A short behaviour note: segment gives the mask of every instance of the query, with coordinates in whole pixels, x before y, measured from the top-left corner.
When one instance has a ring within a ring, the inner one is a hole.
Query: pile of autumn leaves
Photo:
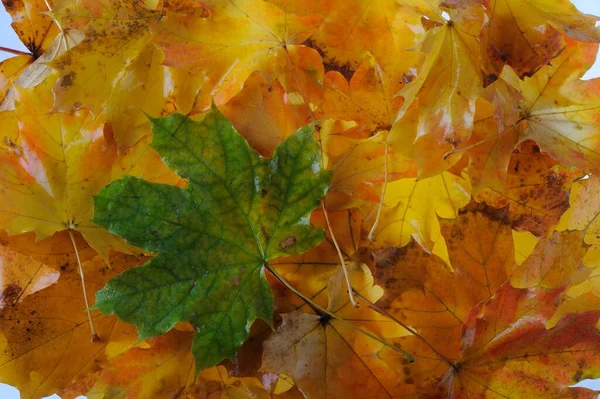
[[[582,379],[600,377],[600,220],[600,181],[595,174],[600,167],[600,80],[579,80],[595,60],[600,36],[593,17],[582,15],[568,2],[552,0],[381,1],[255,0],[102,0],[2,0],[14,20],[13,27],[30,52],[0,63],[0,245],[0,381],[16,386],[24,397],[40,397],[58,392],[64,399],[86,393],[90,397],[313,398],[462,397],[560,398],[597,396],[594,392],[569,386]],[[323,207],[314,210],[311,222],[327,230],[324,243],[300,256],[275,260],[272,265],[298,291],[337,317],[317,315],[312,307],[269,274],[276,305],[276,331],[257,320],[236,359],[196,373],[190,349],[193,331],[183,322],[164,335],[138,343],[135,327],[94,310],[92,316],[98,339],[91,339],[77,258],[85,271],[85,289],[90,300],[116,274],[146,262],[148,255],[93,223],[93,196],[107,184],[126,175],[183,187],[187,183],[167,167],[153,148],[149,118],[180,112],[200,120],[213,102],[257,151],[266,156],[300,127],[315,121],[324,164],[335,173]],[[351,306],[336,245],[344,259],[359,307]],[[412,363],[396,348],[401,348],[415,358]]]

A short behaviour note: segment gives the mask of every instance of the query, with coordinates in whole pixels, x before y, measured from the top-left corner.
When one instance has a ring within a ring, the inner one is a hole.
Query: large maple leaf
[[[401,383],[407,397],[424,397],[430,398],[450,396],[458,398],[477,397],[530,397],[591,398],[598,394],[584,388],[569,387],[584,378],[597,378],[599,367],[597,353],[600,341],[600,333],[596,326],[600,316],[600,312],[592,311],[567,315],[549,330],[545,327],[563,301],[562,289],[549,290],[541,288],[517,289],[506,283],[498,289],[490,300],[474,307],[464,323],[460,353],[457,358],[448,357],[436,349],[447,345],[446,337],[425,343],[416,337],[402,338],[397,342],[415,356],[415,364],[406,364],[396,354],[384,349],[380,356],[394,368],[404,368],[405,377]],[[521,385],[520,381],[536,382]]]
[[[194,122],[179,114],[153,121],[154,129],[153,145],[163,156],[167,164],[188,180],[187,189],[152,183],[130,177],[114,182],[96,196],[95,221],[127,239],[131,243],[159,254],[142,267],[131,269],[115,278],[98,294],[96,307],[109,314],[116,313],[124,320],[136,325],[141,339],[167,332],[180,320],[191,322],[197,329],[192,347],[198,370],[215,365],[226,358],[232,358],[248,335],[249,327],[257,317],[272,323],[273,297],[264,273],[265,262],[278,256],[302,253],[321,241],[323,236],[322,230],[309,225],[308,215],[324,195],[331,175],[321,169],[318,148],[311,128],[303,128],[280,145],[272,158],[261,158],[235,130],[229,121],[215,108],[200,122]]]

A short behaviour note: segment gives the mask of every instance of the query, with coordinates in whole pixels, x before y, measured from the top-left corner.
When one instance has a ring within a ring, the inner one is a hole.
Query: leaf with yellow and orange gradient
[[[115,145],[104,136],[104,124],[96,122],[90,112],[81,110],[73,114],[51,113],[53,97],[49,88],[51,81],[32,89],[19,90],[15,113],[19,121],[19,141],[11,143],[10,150],[0,153],[0,227],[12,234],[34,231],[38,240],[48,237],[57,232],[67,229],[79,230],[91,246],[106,260],[110,249],[129,253],[132,249],[124,241],[92,223],[93,211],[92,196],[111,181],[111,167],[117,156]]]
[[[418,27],[420,15],[404,3],[393,0],[386,0],[375,2],[368,0],[333,0],[327,1],[313,0],[299,1],[277,0],[269,0],[270,3],[276,4],[287,12],[303,16],[318,15],[322,20],[311,36],[308,44],[322,53],[327,70],[338,70],[346,74],[355,70],[369,54],[381,60],[389,58],[391,48],[404,56],[408,49],[412,48],[422,32]]]
[[[234,125],[238,131],[249,143],[252,147],[264,156],[271,156],[277,146],[286,138],[311,121],[312,117],[310,107],[303,103],[295,103],[278,80],[270,81],[261,74],[256,72],[248,77],[242,90],[226,104],[220,107],[221,111]]]
[[[403,118],[411,106],[418,108],[418,121],[416,129],[416,139],[430,134],[438,143],[455,146],[469,139],[472,132],[477,99],[483,94],[483,84],[479,72],[479,52],[476,37],[486,21],[483,7],[466,5],[457,9],[447,8],[439,9],[449,13],[451,19],[447,20],[436,14],[430,19],[422,19],[427,32],[417,49],[426,55],[424,62],[418,68],[416,78],[406,85],[397,95],[404,99],[397,118]]]
[[[305,48],[301,45],[319,25],[321,18],[317,16],[299,16],[285,12],[273,4],[256,0],[233,0],[221,1],[212,0],[202,2],[208,13],[197,18],[181,14],[168,14],[152,27],[153,41],[165,54],[164,64],[170,66],[187,70],[204,77],[204,85],[196,102],[198,106],[206,108],[210,106],[212,99],[218,105],[224,104],[242,90],[245,81],[254,71],[264,71],[279,79],[284,88],[289,92],[297,92],[308,98],[312,81],[317,81],[323,72],[320,58],[315,50]],[[303,59],[309,65],[302,65]]]
[[[552,65],[543,67],[532,78],[526,78],[522,81],[508,68],[504,69],[503,79],[522,93],[524,100],[518,104],[521,116],[515,128],[518,132],[520,141],[529,139],[535,141],[541,149],[561,164],[577,167],[586,171],[598,170],[600,166],[600,155],[599,126],[597,122],[600,114],[600,79],[579,80],[594,62],[598,48],[597,44],[580,43],[567,39],[567,46],[558,58],[553,60]],[[504,107],[514,107],[514,103],[508,102]]]
[[[14,305],[18,302],[22,301],[28,296],[55,283],[58,279],[60,274],[59,269],[63,258],[53,253],[53,249],[46,246],[40,251],[39,244],[35,252],[30,254],[26,247],[24,253],[17,252],[11,248],[16,242],[26,242],[30,244],[33,240],[33,235],[23,235],[7,237],[2,234],[0,240],[0,309]]]
[[[415,77],[410,75],[413,64],[417,64],[418,54],[408,52],[405,57],[406,63],[401,63],[385,58],[379,60],[372,56],[367,57],[358,67],[350,78],[335,69],[330,71],[324,76],[323,91],[322,118],[329,118],[355,122],[357,131],[364,138],[383,130],[390,130],[402,105],[402,98],[396,97],[396,93],[402,89],[408,81]]]
[[[453,219],[459,215],[459,209],[469,203],[471,194],[471,187],[467,175],[458,176],[449,172],[444,172],[436,176],[420,180],[415,178],[403,178],[387,184],[379,221],[374,230],[373,241],[365,243],[371,248],[375,249],[393,246],[401,247],[407,245],[412,238],[428,252],[438,255],[447,261],[446,246],[440,230],[440,219]],[[371,229],[377,219],[378,204],[374,203],[369,207],[365,222]]]
[[[570,386],[586,378],[598,378],[600,374],[600,362],[596,354],[600,348],[600,332],[596,326],[600,316],[599,310],[582,313],[567,314],[548,330],[545,325],[563,302],[562,289],[549,290],[541,289],[518,289],[504,283],[490,300],[474,307],[465,322],[460,353],[457,358],[449,358],[435,351],[438,346],[447,346],[447,339],[441,335],[442,339],[428,342],[429,346],[413,337],[400,338],[397,342],[415,356],[415,364],[404,364],[398,356],[385,349],[379,354],[391,367],[403,368],[405,376],[398,384],[408,397],[410,392],[416,397],[454,397],[458,398],[521,397],[596,398],[597,392],[583,388],[574,388]]]
[[[181,395],[186,397],[243,398],[266,399],[270,397],[258,379],[230,377],[224,366],[218,366],[204,370],[196,377],[194,370],[194,360],[190,350],[192,343],[193,333],[188,331],[178,331],[174,330],[164,335],[150,339],[140,346],[132,348],[115,358],[101,371],[95,384],[87,395],[92,398],[98,397],[123,398],[143,398],[156,396],[165,397],[173,397]]]
[[[327,307],[327,300],[326,289],[329,281],[340,263],[333,239],[322,210],[314,210],[311,216],[311,224],[323,228],[325,232],[325,238],[318,246],[298,256],[277,258],[270,263],[285,280],[313,301],[323,307]],[[340,211],[328,211],[328,219],[344,259],[357,261],[361,260],[360,247],[362,216],[358,209],[348,209]],[[274,292],[276,306],[278,313],[290,312],[306,305],[304,301],[294,294],[271,275],[270,282]]]
[[[514,266],[513,243],[506,210],[496,210],[484,207],[478,210],[474,205],[456,219],[441,222],[441,230],[448,246],[449,259],[455,270],[450,270],[443,260],[436,256],[428,254],[414,242],[403,248],[391,248],[375,253],[375,280],[386,290],[379,305],[399,320],[416,329],[425,340],[436,344],[436,349],[448,358],[456,358],[459,353],[462,330],[471,309],[480,302],[490,299],[502,284],[507,281]]]
[[[175,101],[178,110],[185,113],[191,110],[202,82],[202,77],[165,67],[163,54],[150,43],[151,36],[149,26],[158,20],[162,13],[178,12],[178,1],[174,0],[157,10],[155,4],[138,0],[127,2],[112,0],[100,2],[92,1],[73,2],[66,0],[57,0],[51,14],[60,22],[62,27],[82,32],[85,37],[80,43],[50,62],[50,66],[57,70],[60,76],[54,88],[55,98],[55,111],[70,112],[83,108],[89,108],[102,122],[131,119],[123,115],[126,111],[144,112],[153,116],[159,116],[170,99]]]
[[[517,288],[529,288],[533,287],[546,288],[558,288],[568,285],[575,285],[586,279],[593,270],[584,266],[583,259],[589,246],[584,243],[584,233],[577,231],[568,232],[554,232],[550,237],[541,239],[526,260],[514,272],[511,278],[511,284]]]
[[[403,178],[409,178],[416,176],[416,167],[411,159],[396,152],[394,148],[386,143],[387,136],[386,132],[381,131],[368,138],[356,138],[361,136],[360,130],[355,123],[336,120],[326,120],[321,123],[319,133],[326,167],[334,171],[334,175],[326,201],[328,208],[333,210],[364,206],[365,202],[378,203],[381,192],[381,183],[394,181]]]

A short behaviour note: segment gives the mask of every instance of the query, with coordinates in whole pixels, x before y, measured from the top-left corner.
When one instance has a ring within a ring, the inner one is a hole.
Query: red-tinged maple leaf
[[[506,284],[499,289],[491,300],[475,307],[466,320],[462,336],[462,346],[459,359],[445,359],[431,350],[443,342],[430,342],[431,348],[414,337],[400,339],[399,343],[405,347],[414,343],[414,352],[416,368],[411,365],[403,365],[385,349],[380,355],[393,367],[398,367],[405,370],[405,378],[401,382],[407,397],[430,398],[446,397],[463,398],[479,397],[484,398],[501,397],[596,398],[597,392],[583,388],[573,388],[569,386],[586,378],[598,378],[600,374],[600,360],[597,356],[600,346],[600,332],[596,326],[600,316],[600,310],[565,315],[552,329],[546,329],[546,324],[563,301],[563,289],[518,289]]]

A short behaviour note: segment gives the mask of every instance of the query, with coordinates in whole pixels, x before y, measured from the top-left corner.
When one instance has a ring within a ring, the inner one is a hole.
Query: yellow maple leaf
[[[580,43],[568,40],[566,49],[553,61],[552,65],[546,66],[533,76],[522,81],[507,67],[501,77],[522,93],[524,100],[518,105],[521,112],[520,119],[515,127],[519,133],[519,140],[532,139],[553,158],[562,164],[575,166],[584,170],[596,170],[600,162],[598,133],[599,129],[597,122],[600,108],[600,79],[579,80],[594,61],[598,48],[597,44]],[[509,102],[505,107],[514,107]]]
[[[289,92],[310,93],[298,82],[315,80],[309,76],[307,79],[288,79],[306,74],[318,77],[319,65],[306,67],[299,64],[299,52],[305,51],[301,45],[320,24],[320,16],[299,16],[284,12],[277,7],[264,1],[250,0],[233,0],[221,1],[212,0],[203,2],[209,15],[205,17],[193,17],[175,14],[169,14],[152,27],[153,40],[165,54],[165,64],[192,71],[203,76],[205,80],[204,87],[196,103],[207,108],[213,99],[219,105],[225,103],[241,90],[246,79],[255,71],[264,71],[272,73],[280,80],[284,88]],[[312,50],[318,60],[318,54]]]
[[[51,81],[47,81],[35,89],[23,89],[19,90],[15,113],[19,121],[19,138],[11,146],[10,150],[0,153],[0,226],[11,234],[33,231],[39,240],[66,229],[79,230],[91,246],[107,260],[109,249],[130,253],[131,249],[123,240],[90,222],[93,215],[93,205],[92,196],[109,182],[112,165],[117,155],[115,145],[105,139],[103,124],[97,123],[89,111],[80,110],[73,114],[50,113],[54,99],[50,90]]]
[[[418,69],[416,78],[406,85],[397,95],[403,98],[404,102],[399,111],[398,119],[403,118],[411,106],[418,107],[418,122],[416,128],[416,139],[430,134],[440,143],[454,146],[470,138],[473,127],[476,101],[482,94],[483,86],[479,71],[479,53],[476,38],[486,19],[482,6],[466,6],[455,10],[448,8],[441,8],[449,13],[451,19],[447,20],[439,14],[434,14],[430,19],[424,17],[424,23],[429,29],[417,49],[426,54],[425,60]]]
[[[388,184],[383,198],[380,219],[374,231],[371,248],[383,248],[389,246],[406,246],[413,237],[427,252],[436,254],[449,263],[445,242],[440,230],[439,218],[457,218],[459,209],[468,204],[470,200],[471,192],[470,182],[466,176],[457,176],[449,172],[445,172],[436,176],[420,180],[413,178],[401,179]],[[371,205],[365,220],[366,225],[371,226],[375,223],[377,211],[377,205]]]

